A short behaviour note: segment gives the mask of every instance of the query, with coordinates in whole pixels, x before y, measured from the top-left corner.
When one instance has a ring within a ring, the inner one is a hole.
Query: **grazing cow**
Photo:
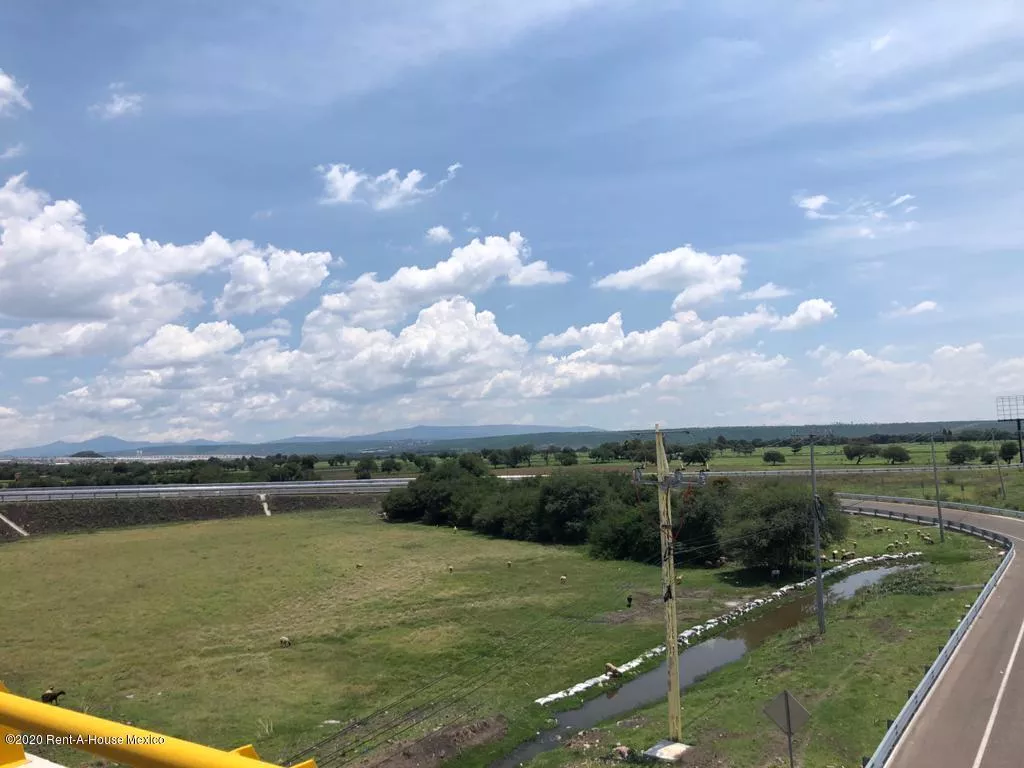
[[[632,595],[627,595],[626,601],[627,603],[627,608],[631,608],[632,603],[633,599]]]
[[[781,573],[780,569],[776,568],[771,570],[771,578],[774,580],[779,578]]]
[[[449,565],[448,567],[448,571],[451,575],[453,572],[453,566]]]
[[[567,576],[563,575],[560,578],[560,582],[563,584],[567,583]]]

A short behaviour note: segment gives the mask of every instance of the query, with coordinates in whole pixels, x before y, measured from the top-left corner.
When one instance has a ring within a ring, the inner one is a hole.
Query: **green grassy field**
[[[795,453],[786,445],[758,449],[750,455],[737,454],[731,450],[712,452],[708,458],[710,471],[761,471],[773,469],[810,469],[810,450],[806,447]],[[533,454],[528,465],[512,468],[500,465],[492,470],[497,473],[546,473],[558,469],[579,470],[583,469],[630,470],[635,464],[627,461],[595,462],[584,452],[577,452],[578,464],[563,469],[552,457],[546,464],[542,454]],[[889,462],[881,457],[865,458],[859,463],[847,460],[842,452],[842,446],[819,446],[814,453],[817,467],[823,469],[878,469],[891,466]],[[930,444],[900,443],[910,453],[911,461],[898,467],[931,467]],[[330,467],[325,460],[316,464],[316,470],[321,479],[354,479],[354,466]],[[374,477],[415,477],[415,466],[403,461],[403,470],[387,475],[381,472],[374,473]],[[778,450],[785,456],[785,462],[776,466],[770,465],[763,460],[764,450]],[[940,468],[948,465],[946,453],[954,443],[936,443],[936,458]],[[988,442],[975,442],[978,449],[994,447]],[[692,465],[694,472],[700,466]]]
[[[939,487],[942,499],[946,501],[1001,507],[1020,510],[1024,509],[1024,471],[1017,467],[1001,470],[1002,486],[1000,480],[1000,473],[995,470],[975,470],[939,471]],[[910,497],[934,500],[936,495],[934,477],[930,472],[918,475],[898,472],[834,477],[824,476],[820,482],[823,487],[855,493]],[[1002,495],[1002,487],[1006,489],[1006,499]]]
[[[51,684],[67,690],[66,706],[223,748],[253,742],[267,759],[279,759],[330,731],[323,721],[359,717],[448,670],[454,678],[424,695],[423,701],[447,691],[504,658],[516,663],[494,669],[474,700],[486,704],[483,714],[516,710],[536,698],[602,672],[605,660],[620,663],[659,643],[662,635],[659,568],[634,563],[593,561],[583,550],[490,539],[445,528],[387,525],[363,509],[105,531],[89,535],[39,537],[0,547],[0,605],[4,605],[4,638],[0,677],[12,691],[34,697]],[[768,587],[732,586],[724,578],[730,569],[686,571],[680,606],[681,621],[692,623],[726,611],[725,602],[761,595]],[[49,756],[72,765],[86,762],[80,753],[59,751]],[[625,612],[625,593],[634,594],[633,610]],[[278,648],[282,634],[293,640],[292,648]],[[534,726],[526,715],[519,733]]]
[[[958,534],[948,534],[946,544],[927,548],[928,564],[922,570],[893,576],[828,611],[826,636],[819,640],[815,618],[775,636],[741,660],[713,673],[683,694],[684,741],[697,747],[691,765],[755,768],[786,765],[786,739],[762,713],[763,706],[786,688],[811,712],[811,719],[794,740],[798,766],[859,766],[861,757],[871,755],[886,729],[886,720],[894,718],[923,674],[923,665],[930,664],[954,627],[999,562],[983,541]],[[612,723],[607,723],[573,741],[573,746],[543,755],[530,762],[530,768],[594,768],[603,764],[616,742],[640,752],[666,736],[667,705],[658,703]],[[935,592],[937,584],[950,589]],[[905,526],[893,522],[894,530]]]
[[[663,641],[659,567],[633,563],[594,561],[581,549],[491,539],[446,528],[385,524],[368,510],[340,510],[32,538],[0,547],[0,600],[6,620],[0,677],[12,691],[34,697],[51,684],[69,691],[65,703],[72,708],[223,748],[252,742],[266,759],[280,760],[334,729],[323,721],[360,717],[447,671],[453,677],[401,706],[404,711],[481,677],[487,683],[456,709],[512,715],[510,744],[529,735],[546,716],[531,700],[601,673],[605,662],[621,663]],[[749,600],[772,589],[735,578],[735,570],[685,569],[679,607],[681,629],[727,611],[726,601]],[[859,536],[858,554],[881,553],[887,538]],[[68,765],[85,764],[82,753],[60,750],[43,753]],[[293,640],[292,648],[279,648],[282,634]],[[626,592],[634,595],[633,609],[626,611]]]

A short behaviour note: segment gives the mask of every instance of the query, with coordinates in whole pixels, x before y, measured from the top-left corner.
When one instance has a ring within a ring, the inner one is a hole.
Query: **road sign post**
[[[763,711],[787,736],[790,768],[794,768],[793,741],[793,735],[811,718],[808,712],[787,690],[785,690],[765,706]]]

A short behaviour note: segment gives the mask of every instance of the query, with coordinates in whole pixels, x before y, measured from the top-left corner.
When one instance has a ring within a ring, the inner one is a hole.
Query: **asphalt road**
[[[1015,549],[1015,555],[997,585],[886,764],[887,768],[1019,768],[1024,763],[1024,650],[1019,654],[1024,636],[1024,553]],[[943,509],[944,521],[971,524],[1009,536],[1024,551],[1024,521],[984,514]],[[889,510],[934,517],[935,507],[875,502],[849,502],[846,507]]]
[[[275,483],[181,484],[127,486],[83,486],[0,490],[0,503],[9,502],[94,499],[247,496],[265,493],[283,495],[307,495],[341,493],[378,493],[405,486],[412,478],[376,478],[368,480],[296,481]],[[931,472],[931,467],[888,467],[884,468],[863,468],[817,469],[818,476],[853,474]],[[810,469],[780,470],[761,470],[711,471],[708,476],[810,476]],[[967,466],[963,467],[944,467],[943,471],[958,470],[993,469],[993,466]],[[510,480],[536,476],[531,474],[497,476]],[[684,472],[683,476],[691,481],[697,477],[696,472]]]

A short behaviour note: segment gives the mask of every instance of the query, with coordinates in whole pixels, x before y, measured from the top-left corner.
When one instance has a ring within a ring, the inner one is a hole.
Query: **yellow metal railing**
[[[21,733],[43,736],[43,744],[64,745],[137,768],[278,768],[272,764],[261,760],[251,744],[228,752],[29,699],[12,694],[0,683],[0,768],[17,768],[28,763],[22,742]],[[307,760],[292,768],[316,768],[315,760]]]

